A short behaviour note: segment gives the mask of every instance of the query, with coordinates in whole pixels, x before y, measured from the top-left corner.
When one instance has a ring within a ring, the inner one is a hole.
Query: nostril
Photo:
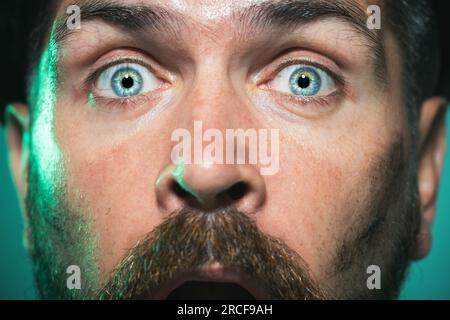
[[[172,182],[171,183],[170,188],[174,194],[175,194],[179,197],[185,199],[183,198],[187,198],[191,196],[191,194],[185,190],[175,181],[174,181]]]
[[[174,180],[169,182],[169,189],[171,193],[184,202],[185,205],[209,210],[215,208],[228,206],[246,197],[251,187],[246,183],[242,181],[238,182],[218,193],[214,192],[216,188],[212,188],[209,190],[203,190],[197,194],[187,189]]]
[[[172,164],[162,170],[156,181],[156,202],[160,209],[167,213],[173,212],[180,208],[187,207],[201,210],[205,212],[220,209],[232,207],[238,210],[249,213],[257,212],[264,205],[266,198],[266,194],[265,181],[259,173],[257,168],[253,166],[223,165],[225,166],[215,165],[211,166],[191,164],[185,167],[178,167]],[[179,172],[181,168],[183,172]]]
[[[235,201],[240,199],[243,198],[248,191],[248,186],[246,183],[242,182],[238,182],[226,190],[225,192],[231,199]]]

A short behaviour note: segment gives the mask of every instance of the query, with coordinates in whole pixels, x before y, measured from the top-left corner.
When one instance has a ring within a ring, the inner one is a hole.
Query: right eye
[[[102,72],[95,83],[97,89],[102,96],[109,98],[115,98],[132,97],[155,90],[161,87],[162,81],[155,76],[148,68],[136,63],[124,63],[112,66]]]

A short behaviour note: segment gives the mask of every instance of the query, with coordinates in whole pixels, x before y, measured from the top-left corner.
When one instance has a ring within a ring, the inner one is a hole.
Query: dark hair
[[[27,102],[28,84],[28,79],[39,59],[48,34],[52,17],[52,7],[56,2],[51,0],[27,1],[23,0],[10,0],[4,2],[2,10],[0,10],[0,34],[4,44],[4,48],[0,55],[1,60],[4,66],[1,73],[4,77],[0,77],[0,122],[4,123],[4,110],[7,104],[11,102]]]
[[[441,66],[441,53],[439,39],[439,33],[437,17],[435,14],[435,2],[428,0],[387,0],[388,19],[388,23],[395,36],[400,47],[404,62],[403,67],[403,90],[405,94],[410,128],[410,133],[412,141],[416,141],[417,130],[417,123],[420,112],[421,102],[427,98],[440,93],[438,88]],[[412,154],[418,151],[413,143]]]
[[[430,0],[385,0],[388,13],[388,24],[393,31],[403,52],[405,93],[408,98],[408,109],[411,109],[410,119],[413,123],[417,120],[420,104],[424,99],[435,94],[448,96],[450,90],[449,63],[445,64],[441,63],[445,55],[449,50],[447,42],[443,41],[444,27],[443,15],[450,8],[448,1]],[[55,0],[45,0],[33,1],[17,0],[6,2],[6,10],[1,10],[0,21],[0,30],[4,43],[8,44],[1,57],[5,66],[2,72],[3,76],[0,80],[0,112],[5,107],[8,102],[16,101],[27,102],[28,79],[32,74],[46,41],[54,14]],[[0,113],[0,122],[4,121],[4,111]],[[439,46],[439,30],[441,30],[441,50]],[[439,13],[436,17],[433,12]]]

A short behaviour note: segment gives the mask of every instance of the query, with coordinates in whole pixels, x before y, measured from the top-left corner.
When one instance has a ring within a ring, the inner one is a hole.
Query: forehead
[[[62,43],[73,30],[66,27],[66,18],[69,13],[68,6],[79,5],[81,12],[81,22],[105,22],[116,27],[124,27],[127,32],[146,34],[147,38],[162,38],[170,36],[173,41],[182,37],[186,40],[196,38],[196,34],[200,34],[202,40],[207,33],[214,39],[227,38],[225,34],[246,35],[252,38],[256,36],[268,38],[275,33],[291,34],[293,30],[299,31],[313,22],[336,19],[350,27],[349,30],[356,32],[365,39],[365,44],[374,49],[382,47],[380,35],[384,32],[383,28],[377,31],[367,28],[367,17],[372,13],[366,0],[227,0],[127,0],[106,0],[99,2],[95,0],[77,0],[73,2],[64,1],[58,8],[56,24],[56,37],[58,42]],[[328,33],[337,34],[338,30],[328,30]],[[308,31],[314,31],[320,24]]]
[[[153,5],[169,9],[182,15],[188,17],[194,21],[205,23],[209,22],[212,23],[232,17],[236,12],[242,11],[259,5],[272,4],[280,4],[291,2],[315,3],[322,2],[336,2],[336,0],[105,0],[101,2],[125,5],[140,5],[144,6]],[[340,0],[343,6],[348,5],[356,5],[365,11],[371,5],[383,6],[383,0]],[[58,11],[64,14],[67,7],[74,4],[73,0],[62,1]],[[82,5],[93,1],[87,0],[79,0],[74,3]]]

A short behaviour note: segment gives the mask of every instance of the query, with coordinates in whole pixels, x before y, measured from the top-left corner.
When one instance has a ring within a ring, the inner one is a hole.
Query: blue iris
[[[299,66],[292,74],[289,80],[289,87],[292,92],[296,95],[303,96],[313,96],[317,94],[320,90],[322,85],[322,81],[319,73],[311,67],[305,66]]]
[[[114,92],[117,96],[124,97],[134,96],[138,95],[141,91],[143,87],[143,79],[139,72],[129,66],[125,66],[114,73],[111,79],[111,86]]]

